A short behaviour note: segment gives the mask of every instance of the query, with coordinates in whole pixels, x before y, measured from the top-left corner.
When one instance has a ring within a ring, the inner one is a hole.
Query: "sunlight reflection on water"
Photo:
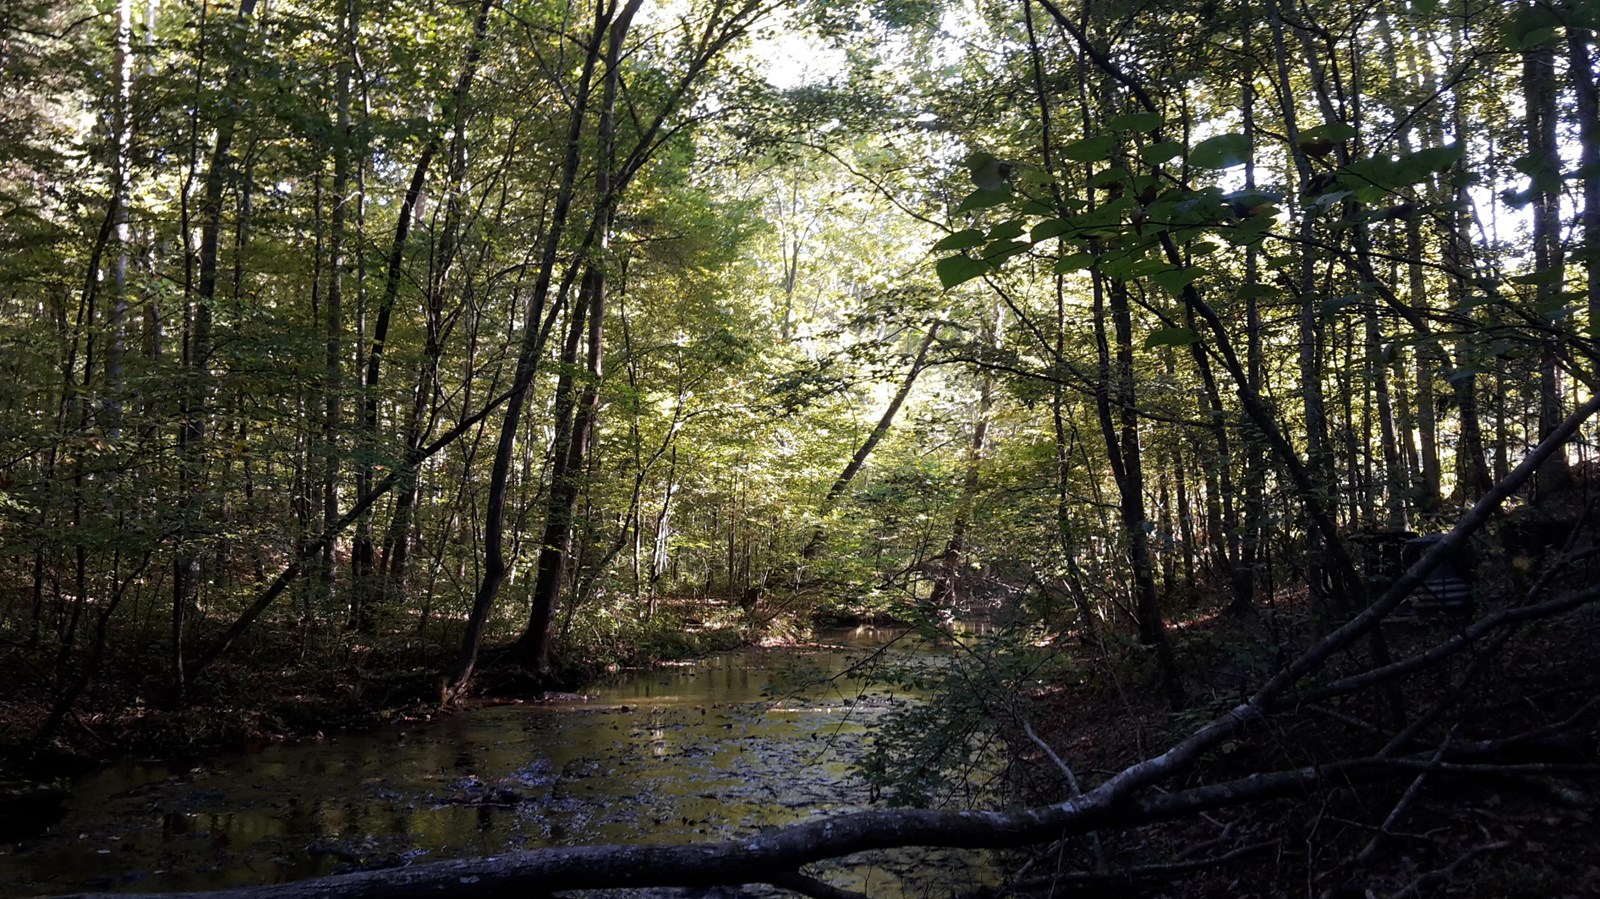
[[[48,833],[0,852],[0,894],[24,895],[90,888],[124,891],[209,889],[286,881],[338,871],[545,846],[605,842],[686,842],[719,838],[868,805],[865,788],[852,780],[850,765],[864,750],[871,724],[899,700],[847,674],[882,633],[843,634],[855,648],[752,650],[722,655],[688,666],[633,672],[590,691],[587,700],[484,708],[435,722],[315,742],[270,746],[254,754],[218,757],[190,770],[137,762],[112,766],[78,780],[69,815]],[[879,896],[924,895],[925,889],[902,889],[897,872],[910,870],[953,889],[987,868],[980,860],[943,853],[901,852],[829,872],[830,881]]]

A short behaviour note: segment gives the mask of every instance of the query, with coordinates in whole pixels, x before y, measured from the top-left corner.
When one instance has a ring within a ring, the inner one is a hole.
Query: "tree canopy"
[[[31,744],[71,741],[72,717],[130,682],[174,707],[206,701],[263,666],[349,665],[405,680],[413,699],[460,703],[487,666],[544,689],[657,654],[704,648],[700,633],[793,634],[821,617],[885,616],[934,626],[951,615],[999,615],[1032,651],[1078,644],[1120,657],[1173,715],[1219,712],[1153,769],[1130,768],[1053,813],[1052,825],[1157,813],[1149,786],[1299,697],[1377,688],[1346,716],[1366,725],[1363,771],[1440,761],[1460,725],[1447,696],[1410,696],[1394,684],[1456,651],[1393,645],[1380,625],[1436,565],[1472,577],[1485,635],[1582,606],[1562,598],[1592,575],[1595,381],[1600,374],[1600,143],[1593,0],[946,2],[423,0],[11,0],[0,16],[0,622],[41,709]],[[1304,611],[1229,712],[1172,623],[1220,614],[1245,621]]]

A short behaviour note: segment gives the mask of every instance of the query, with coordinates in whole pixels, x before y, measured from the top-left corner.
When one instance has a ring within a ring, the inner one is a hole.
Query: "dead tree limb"
[[[701,886],[769,882],[776,872],[792,872],[807,864],[873,850],[916,846],[966,848],[1012,848],[1090,833],[1106,827],[1150,823],[1273,798],[1300,795],[1329,783],[1348,785],[1417,773],[1529,776],[1595,772],[1600,766],[1550,764],[1512,765],[1447,763],[1426,756],[1362,758],[1296,769],[1258,773],[1225,782],[1159,794],[1151,788],[1189,770],[1210,751],[1284,704],[1297,684],[1374,628],[1421,584],[1430,571],[1488,521],[1500,503],[1527,482],[1540,465],[1574,436],[1581,424],[1600,409],[1599,396],[1584,404],[1460,519],[1456,526],[1365,610],[1291,661],[1251,698],[1204,725],[1163,752],[1123,769],[1090,791],[1051,805],[1006,812],[911,809],[874,810],[802,823],[735,840],[684,846],[595,846],[554,848],[214,893],[146,894],[149,899],[338,899],[456,897],[523,899],[532,891],[652,886]]]

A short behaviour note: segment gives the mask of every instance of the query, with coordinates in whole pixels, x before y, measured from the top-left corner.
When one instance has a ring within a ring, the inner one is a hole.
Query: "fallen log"
[[[1398,778],[1425,770],[1441,775],[1478,779],[1488,775],[1536,778],[1566,774],[1600,775],[1600,766],[1581,764],[1451,764],[1423,754],[1400,757],[1366,757],[1292,769],[1258,773],[1216,784],[1118,801],[1104,787],[1057,804],[1006,812],[911,809],[874,810],[792,825],[739,839],[686,845],[601,845],[550,848],[346,874],[280,884],[213,891],[139,894],[140,899],[528,899],[558,891],[653,887],[703,887],[759,883],[787,886],[812,879],[799,872],[804,865],[868,851],[912,847],[1011,849],[1081,835],[1101,828],[1153,823],[1266,800],[1307,795],[1330,786],[1344,787]],[[88,899],[105,894],[77,893],[53,899]]]
[[[1013,811],[874,810],[796,824],[738,839],[691,845],[608,845],[552,848],[335,876],[285,884],[196,893],[141,894],[144,899],[521,899],[557,891],[639,887],[700,887],[752,883],[795,883],[804,865],[867,851],[917,846],[955,848],[1014,848],[1088,833],[1105,827],[1156,822],[1229,806],[1305,793],[1331,783],[1346,786],[1428,771],[1438,774],[1533,776],[1578,772],[1597,774],[1596,766],[1449,764],[1428,753],[1403,757],[1374,756],[1288,770],[1270,771],[1180,791],[1155,793],[1150,788],[1192,768],[1207,752],[1292,699],[1295,686],[1329,659],[1378,626],[1452,549],[1481,527],[1504,499],[1526,482],[1538,465],[1573,437],[1581,423],[1600,409],[1600,396],[1583,405],[1459,520],[1456,526],[1365,610],[1305,650],[1247,700],[1201,726],[1163,752],[1124,769],[1091,790],[1055,804]],[[1539,611],[1556,613],[1597,599],[1600,587],[1590,587]],[[1384,677],[1411,673],[1409,661],[1389,665]],[[1423,667],[1439,659],[1425,655]]]

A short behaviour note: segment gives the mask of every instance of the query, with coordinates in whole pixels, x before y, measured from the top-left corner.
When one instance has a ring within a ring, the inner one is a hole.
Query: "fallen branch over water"
[[[952,848],[1013,848],[1092,832],[1106,827],[1151,823],[1264,800],[1304,794],[1331,785],[1345,786],[1413,775],[1480,777],[1485,774],[1527,777],[1596,772],[1593,765],[1447,763],[1437,751],[1405,756],[1374,756],[1288,770],[1261,772],[1220,783],[1165,793],[1149,789],[1191,769],[1206,753],[1295,698],[1292,691],[1308,675],[1371,631],[1418,587],[1437,564],[1483,525],[1505,498],[1518,489],[1600,406],[1598,397],[1583,406],[1462,517],[1454,528],[1365,610],[1289,663],[1251,698],[1204,725],[1162,753],[1121,770],[1094,789],[1055,804],[1014,811],[873,810],[789,826],[735,840],[684,846],[593,846],[553,848],[343,875],[293,883],[204,893],[143,894],[146,899],[416,899],[435,897],[524,899],[556,890],[775,883],[817,894],[822,886],[799,872],[804,865],[867,851],[917,846]],[[1600,600],[1599,586],[1526,610],[1554,614]],[[1390,665],[1376,681],[1400,677],[1439,661],[1459,647],[1447,642],[1449,650]],[[1527,616],[1511,613],[1485,619],[1484,630],[1521,622]],[[1344,681],[1338,688],[1372,686]],[[1462,636],[1469,641],[1477,636],[1470,627]]]
[[[1439,775],[1534,777],[1577,772],[1596,773],[1596,765],[1442,764],[1425,755],[1399,758],[1372,757],[1264,773],[1182,791],[1112,802],[1104,788],[1062,803],[1011,812],[902,809],[868,811],[794,825],[740,839],[692,845],[604,845],[553,848],[355,873],[283,884],[208,892],[140,894],[141,899],[457,899],[522,899],[562,890],[653,887],[700,887],[769,882],[798,890],[802,882],[818,884],[798,871],[804,865],[867,851],[917,846],[951,848],[1014,848],[1083,834],[1105,827],[1152,823],[1275,798],[1307,795],[1321,788],[1369,783],[1429,770]],[[1229,853],[1211,861],[1220,862],[1240,855]],[[84,899],[92,893],[57,899]]]

